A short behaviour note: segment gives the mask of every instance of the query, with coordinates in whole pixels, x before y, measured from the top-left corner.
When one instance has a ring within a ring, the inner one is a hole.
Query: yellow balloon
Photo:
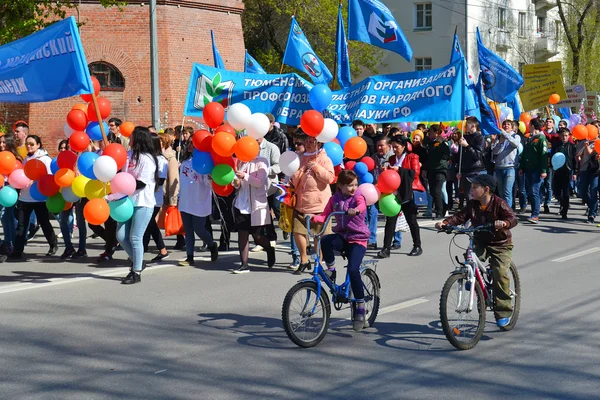
[[[523,135],[526,131],[526,126],[524,122],[523,121],[519,121],[519,130]]]
[[[82,175],[78,175],[80,176],[75,177],[73,181],[71,186],[74,194],[78,196],[79,197],[86,197],[85,192],[85,188],[90,179]]]
[[[108,194],[105,189],[105,186],[103,182],[96,180],[90,180],[85,187],[85,195],[88,199],[101,198]]]

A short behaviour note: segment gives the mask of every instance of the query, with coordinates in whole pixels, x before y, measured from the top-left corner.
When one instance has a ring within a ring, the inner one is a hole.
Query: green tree
[[[319,58],[327,65],[334,76],[334,69],[336,56],[335,49],[335,42],[339,1],[333,0],[312,1],[300,0],[245,0],[245,12],[242,17],[243,27],[247,50],[262,66],[268,73],[279,73],[281,67],[291,22],[291,17],[295,14],[297,20]],[[361,42],[349,41],[349,51],[352,76],[357,77],[362,71],[369,71],[377,75],[383,50]],[[284,66],[284,72],[299,72],[292,67]],[[343,10],[347,34],[347,5]]]
[[[19,39],[47,26],[56,20],[63,19],[68,11],[77,8],[79,2],[68,0],[61,1],[41,0],[2,0],[0,3],[0,44],[4,44]],[[98,2],[105,7],[118,6],[126,5],[124,2],[116,0],[99,0]]]

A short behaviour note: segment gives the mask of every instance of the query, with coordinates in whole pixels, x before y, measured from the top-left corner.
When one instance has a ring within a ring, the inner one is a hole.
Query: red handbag
[[[182,220],[180,212],[176,206],[169,206],[165,212],[165,236],[180,235],[184,235],[184,229]]]

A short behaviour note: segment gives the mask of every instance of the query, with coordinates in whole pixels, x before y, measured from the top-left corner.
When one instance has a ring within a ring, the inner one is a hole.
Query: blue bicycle
[[[346,279],[341,285],[337,285],[329,279],[320,263],[320,240],[332,217],[345,212],[334,212],[328,216],[320,233],[314,235],[310,235],[310,216],[307,216],[306,223],[309,239],[318,239],[315,251],[316,257],[312,278],[302,279],[287,292],[282,307],[282,318],[285,331],[292,342],[301,347],[305,348],[314,347],[325,337],[330,323],[331,303],[333,303],[335,309],[339,311],[345,308],[350,308],[352,320],[354,315],[355,301],[352,294],[349,275],[346,273]],[[364,288],[365,312],[365,327],[373,326],[380,307],[380,282],[376,272],[377,260],[368,260],[362,262],[360,270]],[[324,289],[323,283],[328,287],[331,293],[331,302]]]

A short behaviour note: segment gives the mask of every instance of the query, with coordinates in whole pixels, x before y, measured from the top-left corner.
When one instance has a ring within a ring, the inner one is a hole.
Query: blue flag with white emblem
[[[336,77],[341,88],[345,88],[352,85],[350,66],[348,48],[344,26],[342,12],[342,5],[340,4],[338,12],[338,22],[336,36],[336,50],[337,56]]]
[[[480,123],[481,130],[484,135],[497,134],[502,133],[498,126],[498,122],[494,113],[489,104],[484,97],[482,79],[482,75],[480,74],[478,82],[476,86],[476,91],[480,108],[481,118],[479,119]]]
[[[291,66],[301,71],[306,72],[315,84],[327,84],[334,78],[326,66],[316,55],[302,30],[293,15],[286,48],[283,59],[283,64]]]
[[[213,50],[214,65],[216,69],[217,68],[225,69],[224,63],[216,46],[215,40],[214,37],[214,33],[211,29],[212,50]]]
[[[246,49],[245,63],[245,67],[244,72],[249,73],[266,74],[266,72],[258,62],[249,54],[247,50]]]
[[[457,63],[461,58],[463,61],[466,87],[465,88],[465,116],[471,116],[476,117],[479,121],[481,118],[480,111],[475,90],[475,86],[473,82],[469,77],[468,65],[467,64],[460,44],[458,35],[455,33],[450,60],[450,64]]]
[[[355,40],[367,43],[398,53],[408,61],[411,60],[413,52],[411,47],[401,29],[390,11],[383,3],[378,0],[349,0],[349,9],[348,36],[350,40]]]

